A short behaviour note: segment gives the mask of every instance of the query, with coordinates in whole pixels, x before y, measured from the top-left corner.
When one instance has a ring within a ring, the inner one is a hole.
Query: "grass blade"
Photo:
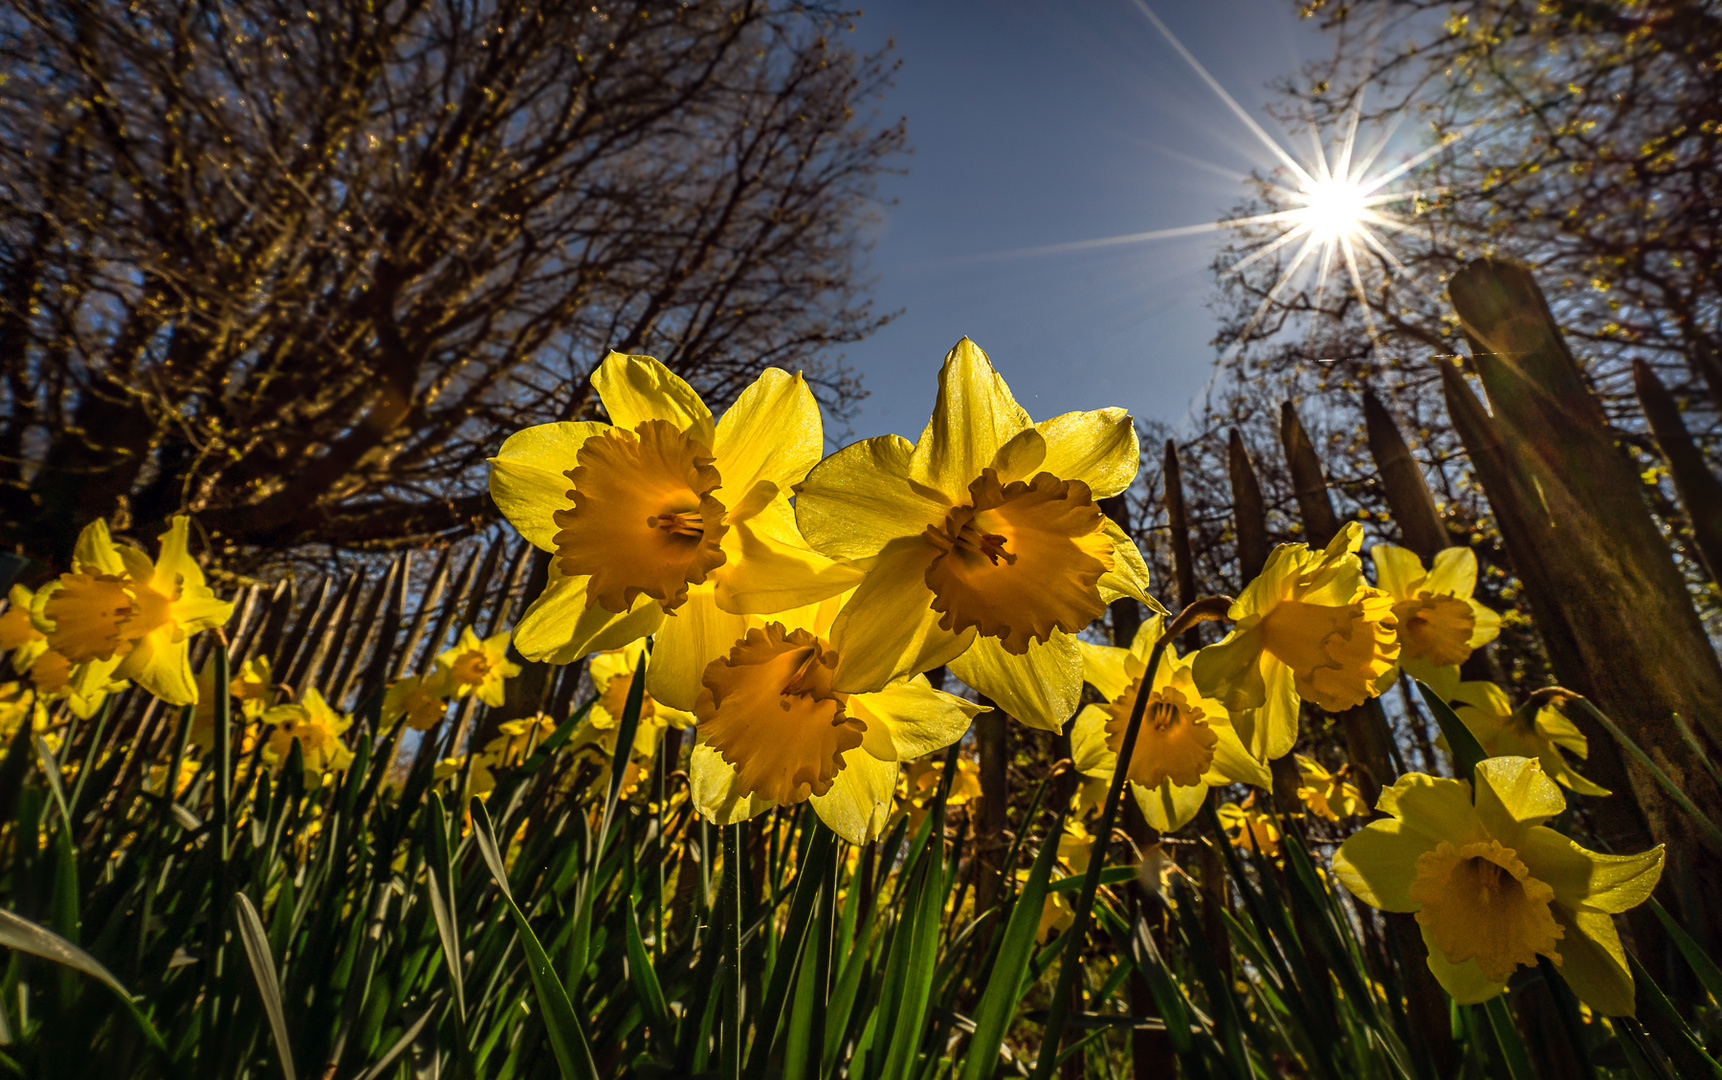
[[[122,984],[94,957],[57,934],[8,911],[0,908],[0,945],[37,956],[84,973],[109,987],[125,1004],[151,1043],[159,1049],[167,1050],[163,1040]]]
[[[491,823],[483,802],[476,797],[471,800],[474,837],[512,918],[528,962],[528,969],[555,1057],[564,1080],[597,1080],[597,1071],[585,1033],[561,982],[556,976],[550,961],[524,914],[515,902],[510,889],[505,865],[496,844]]]
[[[255,908],[244,891],[234,895],[235,911],[243,944],[259,989],[276,1044],[285,1080],[297,1080],[292,1056],[278,978],[265,929]]]

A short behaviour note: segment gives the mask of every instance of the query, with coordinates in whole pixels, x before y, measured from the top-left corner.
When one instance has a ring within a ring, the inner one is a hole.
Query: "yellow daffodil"
[[[498,734],[486,743],[483,752],[497,763],[507,765],[518,764],[545,739],[555,732],[556,725],[547,715],[537,714],[532,717],[503,722],[498,727]]]
[[[278,695],[269,659],[261,656],[244,662],[228,681],[232,712],[236,720],[257,721],[275,702]],[[214,664],[207,661],[197,676],[198,700],[192,715],[191,743],[207,753],[214,749]],[[235,743],[240,753],[248,752],[256,740],[256,723],[244,723],[239,741]]]
[[[1377,807],[1391,817],[1372,822],[1348,839],[1334,856],[1334,872],[1361,900],[1383,910],[1416,913],[1428,951],[1428,965],[1442,986],[1460,1003],[1477,1003],[1502,992],[1512,971],[1543,956],[1555,963],[1577,996],[1594,1010],[1609,1015],[1633,1015],[1634,984],[1611,916],[1643,903],[1661,876],[1663,847],[1626,857],[1591,852],[1542,823],[1565,810],[1565,798],[1533,758],[1501,757],[1478,763],[1476,790],[1466,781],[1409,773],[1383,793]]]
[[[1453,696],[1456,714],[1477,739],[1488,757],[1519,756],[1537,759],[1546,775],[1564,787],[1583,795],[1606,796],[1611,792],[1577,773],[1561,751],[1566,750],[1582,760],[1588,757],[1588,740],[1560,709],[1558,701],[1534,699],[1515,711],[1506,693],[1493,683],[1482,681],[1460,682]]]
[[[166,791],[170,765],[166,763],[150,766],[142,788],[147,792],[177,799],[189,786],[201,768],[201,762],[188,757],[181,760],[178,775],[174,783],[171,795]]]
[[[1101,512],[1095,501],[1125,490],[1139,469],[1138,442],[1130,416],[1120,408],[1070,413],[1034,424],[979,347],[965,338],[946,356],[932,418],[916,444],[893,434],[855,443],[821,462],[797,488],[796,517],[809,543],[829,556],[864,561],[870,572],[841,618],[839,630],[849,641],[838,680],[862,690],[876,690],[897,677],[949,663],[952,671],[1025,724],[1056,732],[1077,707],[1081,682],[1081,659],[1075,636],[1119,596],[1130,595],[1158,608],[1146,592],[1148,571],[1132,540]]]
[[[420,731],[428,730],[444,720],[450,695],[447,673],[440,669],[427,676],[411,676],[396,680],[386,686],[380,720],[386,725],[393,725],[404,716],[408,727]]]
[[[1198,812],[1209,788],[1237,782],[1271,788],[1271,775],[1265,763],[1247,750],[1222,703],[1198,692],[1192,674],[1193,657],[1180,657],[1169,644],[1155,672],[1128,772],[1131,791],[1149,824],[1164,832],[1184,826]],[[1085,679],[1107,699],[1105,704],[1085,706],[1078,714],[1071,734],[1073,763],[1081,774],[1111,779],[1154,642],[1162,635],[1163,620],[1157,615],[1142,624],[1130,649],[1081,643]]]
[[[466,782],[467,786],[464,794],[468,797],[487,798],[497,785],[492,768],[497,763],[493,757],[485,752],[473,757],[471,769]],[[439,785],[457,778],[466,767],[467,755],[442,759],[433,768],[433,781]]]
[[[82,530],[74,549],[74,570],[38,591],[32,602],[32,622],[46,637],[47,645],[74,665],[72,681],[79,692],[116,680],[130,679],[171,705],[195,704],[198,693],[189,660],[189,637],[198,631],[223,625],[231,615],[233,604],[216,599],[188,548],[189,519],[177,515],[161,540],[160,558],[154,562],[136,546],[115,543],[101,519]]]
[[[1359,789],[1345,778],[1346,768],[1331,772],[1314,759],[1303,754],[1296,754],[1295,758],[1301,780],[1296,794],[1312,815],[1336,822],[1364,811],[1363,797]]]
[[[752,617],[746,634],[707,667],[695,712],[698,722],[689,775],[695,804],[707,818],[721,824],[744,820],[775,806],[811,801],[816,813],[835,832],[856,845],[877,837],[888,820],[901,763],[948,746],[963,736],[981,706],[933,688],[922,675],[907,676],[869,693],[850,692],[842,681],[845,642],[841,627],[833,628],[843,596],[770,618]]]
[[[505,630],[486,639],[478,639],[472,626],[462,629],[456,645],[437,656],[436,665],[441,687],[452,697],[459,698],[475,695],[486,704],[496,708],[505,702],[505,680],[519,675],[522,667],[506,658],[510,634]]]
[[[1216,814],[1222,826],[1231,836],[1231,842],[1237,847],[1255,852],[1270,858],[1278,857],[1281,832],[1273,816],[1258,804],[1253,792],[1242,804],[1227,802],[1216,807]]]
[[[263,714],[262,721],[272,726],[262,753],[265,760],[277,770],[287,760],[294,740],[300,741],[306,773],[313,774],[342,771],[352,762],[353,754],[339,738],[351,726],[351,718],[334,710],[315,688],[304,693],[301,703],[274,706]]]
[[[48,713],[41,695],[29,686],[19,681],[12,681],[0,685],[0,748],[6,746],[27,721],[33,731],[39,732],[47,730]]]
[[[1472,598],[1477,578],[1477,559],[1471,549],[1454,547],[1437,552],[1431,568],[1426,572],[1415,552],[1389,545],[1376,545],[1371,552],[1376,567],[1377,586],[1392,598],[1400,651],[1398,660],[1402,669],[1424,682],[1443,687],[1457,681],[1457,667],[1476,649],[1499,636],[1500,616]]]
[[[589,711],[587,721],[608,754],[614,754],[618,726],[623,715],[636,668],[645,653],[645,644],[642,640],[622,648],[593,654],[588,660],[588,675],[598,696]],[[687,729],[694,726],[697,718],[691,711],[673,708],[657,701],[649,689],[643,695],[635,736],[634,754],[638,757],[649,757],[655,754],[658,741],[665,728]]]
[[[1261,575],[1247,586],[1228,612],[1234,628],[1222,641],[1199,651],[1194,663],[1195,684],[1230,708],[1247,745],[1269,761],[1289,751],[1288,731],[1295,741],[1298,697],[1332,713],[1354,707],[1391,686],[1398,654],[1391,597],[1366,584],[1357,554],[1362,538],[1361,526],[1352,521],[1319,553],[1300,543],[1275,547]],[[1260,710],[1247,719],[1246,710]]]
[[[65,700],[73,714],[86,720],[94,715],[108,695],[122,690],[127,684],[125,679],[102,678],[98,671],[94,677],[84,677],[65,656],[49,647],[46,636],[31,622],[32,591],[20,585],[13,585],[9,593],[7,610],[0,614],[0,650],[10,650],[13,671],[29,678],[44,701]]]
[[[691,710],[705,665],[745,631],[742,615],[769,613],[821,600],[853,585],[861,573],[808,550],[796,531],[789,501],[792,487],[820,457],[823,437],[819,408],[803,377],[768,368],[716,422],[695,391],[656,359],[610,353],[591,380],[613,424],[568,422],[530,427],[508,438],[492,462],[490,489],[497,506],[526,539],[554,555],[547,589],[530,607],[514,632],[514,644],[527,659],[563,663],[655,633],[658,639],[648,677],[658,702]]]
[[[1054,935],[1062,934],[1074,924],[1074,909],[1070,900],[1071,893],[1063,891],[1048,891],[1045,896],[1036,932],[1036,943],[1043,945]],[[1026,883],[1032,871],[1025,869],[1016,871],[1016,878],[1019,883]]]
[[[915,761],[906,763],[899,774],[896,792],[897,812],[908,816],[908,829],[911,833],[919,827],[937,794],[944,770],[943,755],[930,755]],[[947,807],[963,806],[980,797],[981,791],[977,762],[959,756],[946,801]]]

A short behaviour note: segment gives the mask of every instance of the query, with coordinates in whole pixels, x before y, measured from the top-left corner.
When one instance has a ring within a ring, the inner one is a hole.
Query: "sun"
[[[1294,212],[1290,220],[1295,225],[1306,227],[1319,243],[1332,243],[1357,238],[1370,216],[1368,198],[1364,185],[1360,180],[1350,177],[1332,177],[1307,184],[1291,198],[1303,202],[1303,209]]]

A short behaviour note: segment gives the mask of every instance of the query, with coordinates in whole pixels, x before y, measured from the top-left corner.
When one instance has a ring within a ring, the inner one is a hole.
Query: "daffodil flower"
[[[473,757],[472,765],[467,778],[466,797],[487,798],[496,786],[493,766],[497,763],[490,754],[481,753]],[[441,759],[433,767],[433,782],[439,785],[456,778],[466,767],[467,755]]]
[[[843,596],[769,618],[756,616],[727,654],[709,663],[694,711],[699,721],[689,771],[694,803],[708,819],[723,825],[747,819],[774,806],[810,801],[816,813],[836,834],[857,845],[877,837],[887,823],[901,763],[944,748],[963,736],[981,706],[933,688],[922,674],[905,677],[872,692],[851,692],[843,681],[842,657],[847,646],[841,626],[833,627]]]
[[[405,717],[407,726],[417,731],[426,731],[434,727],[446,717],[450,695],[448,673],[441,668],[424,676],[407,676],[389,683],[385,690],[381,713],[382,723],[391,725]]]
[[[795,528],[789,493],[821,455],[823,435],[818,406],[802,376],[767,368],[717,421],[689,385],[653,358],[610,353],[591,381],[613,423],[569,422],[533,426],[508,437],[491,463],[490,491],[499,508],[528,541],[553,554],[548,585],[514,630],[514,644],[527,659],[563,664],[656,633],[657,641],[648,675],[654,697],[675,708],[692,709],[704,667],[745,631],[744,614],[765,614],[817,601],[852,587],[861,572],[808,550]]]
[[[1505,691],[1488,681],[1461,681],[1453,695],[1456,713],[1477,740],[1488,757],[1519,756],[1538,759],[1545,774],[1559,784],[1582,795],[1607,796],[1611,792],[1580,775],[1562,754],[1563,749],[1582,759],[1588,758],[1588,740],[1554,702],[1530,702],[1515,711]],[[1439,742],[1446,749],[1444,736]]]
[[[903,765],[899,775],[896,791],[897,814],[907,815],[909,832],[913,833],[919,826],[935,799],[944,771],[944,758],[940,755],[931,755]],[[980,797],[981,791],[977,762],[959,756],[946,799],[947,808],[963,806]]]
[[[308,774],[343,771],[351,762],[354,755],[339,738],[351,726],[351,718],[330,706],[317,689],[308,689],[299,703],[274,706],[263,714],[262,721],[272,726],[262,753],[264,758],[276,770],[286,762],[295,738],[300,742],[305,770]]]
[[[1034,424],[979,347],[965,337],[944,360],[933,416],[916,444],[894,434],[857,442],[817,464],[797,488],[796,519],[810,544],[831,557],[863,561],[869,572],[836,627],[848,642],[837,679],[860,690],[878,690],[895,678],[950,663],[952,672],[1029,726],[1058,731],[1079,703],[1082,663],[1075,635],[1103,612],[1108,601],[1129,594],[1158,609],[1146,592],[1148,571],[1132,540],[1102,513],[1095,500],[1125,491],[1139,468],[1138,442],[1130,416],[1121,408],[1069,413]]]
[[[1381,796],[1377,808],[1391,817],[1372,822],[1348,839],[1333,857],[1335,875],[1361,900],[1383,910],[1415,913],[1428,949],[1428,964],[1438,981],[1459,1003],[1477,1003],[1501,993],[1514,969],[1545,957],[1558,966],[1569,986],[1590,1008],[1608,1015],[1633,1015],[1634,983],[1612,917],[1645,901],[1661,876],[1663,848],[1617,857],[1589,851],[1542,823],[1565,810],[1565,798],[1533,758],[1503,757],[1484,760],[1475,769],[1477,784],[1414,773],[1403,776]]]
[[[10,650],[13,671],[29,678],[44,701],[65,700],[73,714],[84,719],[92,717],[108,695],[124,689],[128,681],[109,677],[85,678],[65,656],[49,647],[46,636],[30,621],[34,593],[22,585],[13,585],[9,593],[7,610],[0,614],[0,650]]]
[[[507,630],[480,641],[471,625],[463,629],[455,646],[439,655],[436,662],[441,687],[450,697],[461,698],[475,695],[488,706],[499,707],[505,703],[505,680],[521,673],[522,667],[506,658],[510,636]]]
[[[1216,815],[1223,829],[1231,834],[1230,838],[1234,846],[1272,858],[1278,857],[1281,832],[1273,816],[1259,806],[1253,792],[1242,804],[1227,802],[1216,807]]]
[[[1356,815],[1364,809],[1364,801],[1360,789],[1344,778],[1345,768],[1332,773],[1314,759],[1303,754],[1296,754],[1295,760],[1299,770],[1300,784],[1297,790],[1297,796],[1313,815],[1335,822]]]
[[[1269,760],[1290,750],[1289,741],[1276,753],[1267,746],[1283,739],[1288,730],[1295,741],[1297,704],[1300,697],[1332,713],[1354,707],[1391,686],[1398,654],[1391,597],[1366,584],[1357,554],[1362,538],[1361,526],[1351,521],[1318,553],[1299,543],[1276,546],[1260,576],[1247,586],[1227,613],[1234,627],[1224,640],[1199,651],[1193,665],[1196,685],[1231,708],[1245,742]],[[1246,710],[1261,710],[1246,721]]]
[[[498,734],[486,743],[482,751],[496,762],[507,765],[518,764],[545,739],[554,733],[556,726],[550,718],[541,713],[531,717],[502,722],[498,727]]]
[[[1194,818],[1210,788],[1237,782],[1271,788],[1271,775],[1265,763],[1247,750],[1223,705],[1197,690],[1192,673],[1193,657],[1182,657],[1168,644],[1154,675],[1127,774],[1131,791],[1149,824],[1161,831],[1175,830]],[[1143,622],[1130,649],[1080,643],[1086,681],[1100,692],[1107,703],[1086,705],[1077,715],[1071,734],[1073,764],[1086,777],[1112,777],[1153,644],[1162,634],[1163,620],[1157,615]]]
[[[104,521],[98,520],[82,530],[74,549],[74,570],[41,589],[32,600],[32,622],[45,636],[48,646],[73,664],[71,679],[75,692],[87,694],[95,687],[128,678],[170,704],[187,705],[197,702],[196,683],[189,662],[189,637],[199,631],[225,624],[234,606],[215,597],[188,549],[189,518],[177,515],[161,540],[160,558],[153,562],[137,546],[114,543]]]
[[[27,722],[34,732],[46,731],[48,723],[48,713],[41,695],[30,687],[20,681],[11,681],[0,685],[0,745],[8,745],[21,727]]]
[[[598,696],[590,709],[587,720],[608,754],[613,754],[618,727],[625,710],[635,671],[645,654],[645,643],[641,641],[622,648],[592,655],[588,662],[588,675]],[[662,731],[669,726],[683,731],[694,726],[697,719],[691,711],[673,708],[658,702],[648,689],[643,695],[636,728],[634,753],[636,757],[651,757],[655,752]]]
[[[1500,616],[1471,597],[1477,581],[1477,561],[1473,550],[1455,547],[1437,552],[1431,568],[1426,571],[1415,553],[1392,545],[1377,545],[1371,549],[1378,587],[1391,597],[1400,651],[1398,660],[1402,670],[1427,683],[1442,687],[1457,682],[1457,668],[1476,649],[1498,637]]]

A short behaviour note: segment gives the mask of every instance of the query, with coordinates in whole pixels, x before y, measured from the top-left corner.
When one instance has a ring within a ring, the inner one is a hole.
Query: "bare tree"
[[[0,15],[0,543],[62,561],[80,524],[114,514],[143,532],[180,509],[195,513],[224,561],[243,570],[311,544],[372,550],[456,535],[489,520],[482,465],[507,433],[529,423],[597,416],[585,377],[608,349],[655,354],[719,404],[767,365],[806,369],[827,407],[843,417],[861,390],[826,350],[859,339],[884,321],[867,300],[862,254],[876,180],[904,146],[904,127],[876,115],[892,69],[882,54],[863,58],[830,38],[848,26],[845,16],[753,0],[579,5],[510,0],[141,1],[130,4],[12,0]]]

